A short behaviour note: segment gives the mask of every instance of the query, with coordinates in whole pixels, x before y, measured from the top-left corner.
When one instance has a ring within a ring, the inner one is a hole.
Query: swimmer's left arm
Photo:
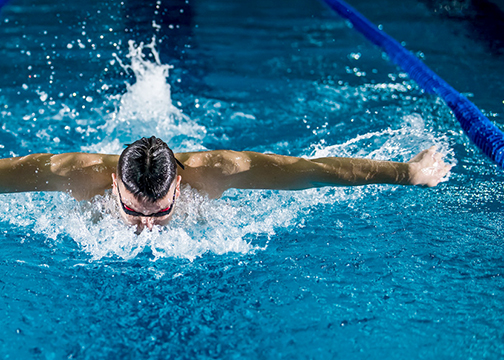
[[[423,151],[406,163],[357,158],[349,158],[329,157],[314,159],[306,159],[287,157],[281,157],[273,154],[271,158],[266,155],[250,153],[252,163],[251,170],[256,166],[257,172],[252,178],[262,186],[268,185],[260,182],[267,181],[271,186],[267,188],[294,190],[325,186],[354,186],[376,184],[417,185],[431,187],[436,186],[447,174],[452,166],[443,162],[443,156],[434,146]]]
[[[254,152],[214,151],[198,154],[200,159],[199,163],[205,165],[200,172],[200,178],[205,180],[204,185],[199,188],[216,197],[229,188],[255,189],[299,190],[316,187],[329,186],[354,186],[372,184],[388,184],[434,186],[438,184],[452,167],[444,163],[442,154],[435,152],[437,148],[433,147],[422,152],[406,163],[356,158],[346,158],[330,157],[314,159],[308,159],[271,154],[263,154]],[[191,175],[185,179],[190,183]]]

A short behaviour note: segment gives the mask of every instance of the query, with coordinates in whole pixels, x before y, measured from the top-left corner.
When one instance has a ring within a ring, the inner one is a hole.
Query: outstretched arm
[[[351,186],[371,184],[390,184],[436,186],[452,167],[444,163],[441,154],[436,152],[437,148],[433,147],[420,153],[407,163],[354,158],[344,158],[330,157],[314,159],[308,159],[270,154],[264,154],[246,151],[238,152],[223,150],[198,153],[186,153],[177,155],[186,166],[185,170],[181,172],[183,181],[198,189],[206,192],[213,197],[218,197],[228,188],[295,190],[326,186]]]
[[[98,194],[103,194],[105,190],[111,187],[112,183],[111,173],[115,171],[118,157],[117,155],[90,154],[84,153],[68,153],[64,154],[33,154],[22,157],[0,159],[0,193],[35,191],[67,191],[78,200],[90,198]]]

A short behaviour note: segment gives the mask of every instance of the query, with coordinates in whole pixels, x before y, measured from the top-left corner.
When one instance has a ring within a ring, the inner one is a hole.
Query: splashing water
[[[313,158],[333,156],[338,157],[365,157],[378,160],[387,160],[394,159],[402,162],[410,160],[413,155],[435,144],[440,152],[446,156],[445,160],[454,166],[457,162],[453,150],[449,146],[449,137],[445,134],[436,134],[427,130],[424,119],[418,114],[404,115],[398,129],[389,128],[382,130],[359,135],[341,144],[329,145],[323,140],[318,144],[312,146],[313,149],[309,157]]]
[[[42,234],[50,244],[59,243],[68,236],[95,260],[111,257],[130,259],[145,251],[150,251],[154,259],[165,257],[177,257],[191,260],[208,252],[219,255],[229,253],[246,253],[266,248],[264,243],[262,246],[250,243],[257,237],[268,237],[275,234],[275,228],[288,226],[292,222],[295,212],[278,205],[279,197],[273,197],[259,201],[260,193],[245,195],[242,201],[212,200],[202,196],[192,189],[185,187],[182,191],[172,222],[166,227],[154,227],[153,231],[144,231],[137,236],[134,227],[125,226],[120,218],[115,198],[109,194],[97,197],[91,202],[77,202],[68,195],[61,193],[33,193],[15,194],[0,197],[0,220],[19,227],[28,228],[27,233]],[[261,204],[253,209],[245,206],[244,202]]]
[[[110,116],[100,130],[104,130],[107,139],[98,144],[81,147],[84,151],[107,152],[119,153],[122,149],[120,142],[130,142],[144,136],[148,137],[155,135],[169,141],[171,146],[183,150],[201,150],[205,149],[199,144],[206,133],[206,129],[192,120],[173,104],[171,97],[171,88],[167,80],[169,76],[169,71],[173,66],[161,63],[156,47],[156,40],[153,36],[151,43],[146,45],[142,42],[137,46],[133,40],[129,40],[129,53],[125,56],[130,60],[130,64],[124,64],[116,54],[113,54],[120,66],[128,73],[132,72],[136,80],[134,84],[126,83],[126,91],[123,95],[111,96],[110,100],[115,101],[118,108]],[[145,53],[146,49],[155,61],[147,61]]]
[[[28,229],[27,233],[42,234],[49,244],[58,244],[68,238],[94,260],[109,258],[131,259],[146,251],[152,259],[171,257],[193,260],[207,253],[219,255],[230,253],[246,254],[266,249],[272,236],[280,229],[303,227],[304,218],[315,207],[323,205],[337,205],[343,208],[358,208],[360,202],[392,188],[384,185],[354,188],[330,188],[312,189],[296,192],[268,191],[249,191],[229,190],[221,200],[210,200],[189,187],[183,187],[172,221],[167,227],[154,227],[153,231],[143,231],[140,235],[135,234],[135,227],[126,227],[120,218],[115,198],[109,193],[104,196],[98,196],[90,202],[77,202],[67,194],[57,193],[13,194],[0,197],[0,220]],[[405,117],[401,127],[360,135],[342,144],[333,145],[317,144],[309,157],[338,156],[354,156],[366,148],[366,156],[376,158],[410,158],[416,148],[404,150],[405,144],[411,142],[420,147],[434,142],[444,146],[446,138],[435,136],[426,130],[422,119],[416,115]]]
[[[115,198],[109,193],[104,196],[97,196],[90,202],[77,202],[66,193],[32,193],[12,194],[0,196],[0,220],[25,229],[26,234],[41,235],[50,246],[70,241],[71,246],[77,245],[94,260],[109,258],[131,259],[143,252],[149,252],[154,259],[165,257],[176,257],[192,260],[204,254],[248,253],[265,248],[270,237],[278,227],[287,227],[295,220],[296,209],[287,209],[282,205],[288,197],[276,194],[267,198],[260,192],[230,192],[229,197],[218,200],[210,200],[187,187],[183,191],[177,205],[172,222],[165,228],[155,227],[153,231],[143,231],[140,235],[135,234],[135,228],[126,226],[120,218]],[[126,85],[126,93],[112,99],[119,106],[99,130],[105,131],[104,140],[99,143],[81,147],[83,151],[110,153],[119,153],[122,149],[121,142],[135,140],[142,136],[156,135],[170,141],[175,137],[182,138],[176,144],[177,150],[194,150],[205,149],[200,143],[207,130],[188,117],[172,103],[170,86],[167,82],[171,66],[161,64],[153,39],[149,45],[129,43],[129,54],[130,64],[124,64],[117,58],[120,65],[125,71],[133,72],[137,82]],[[145,60],[144,50],[149,50],[154,61]]]
[[[367,197],[379,191],[386,191],[386,185],[356,188],[332,188],[312,189],[298,192],[229,190],[220,200],[210,200],[188,187],[183,188],[171,223],[165,227],[154,227],[153,231],[144,231],[137,236],[134,227],[125,226],[120,218],[115,198],[110,193],[97,197],[90,202],[77,202],[68,195],[60,193],[13,194],[0,197],[0,220],[27,229],[27,233],[42,235],[50,245],[70,240],[72,247],[76,245],[94,260],[109,258],[130,259],[147,252],[152,259],[171,257],[192,260],[207,253],[218,254],[237,253],[244,254],[266,249],[272,236],[280,229],[303,227],[304,218],[315,206],[339,204],[343,208],[351,208]],[[135,74],[136,83],[126,83],[126,93],[109,98],[117,107],[99,130],[104,132],[104,141],[81,148],[85,151],[108,153],[119,153],[122,149],[122,143],[153,135],[164,138],[177,150],[205,150],[202,141],[206,135],[206,129],[187,116],[172,103],[170,86],[167,81],[172,66],[161,63],[153,38],[150,44],[129,42],[128,64],[123,63],[116,54],[116,60],[124,71]],[[355,156],[406,161],[415,153],[434,143],[447,151],[447,138],[427,131],[424,119],[418,113],[404,116],[398,129],[390,128],[358,135],[342,144],[329,145],[323,140],[307,149],[308,157],[341,156]],[[322,87],[317,90],[335,104],[345,104],[344,98],[353,90],[349,88],[333,89]],[[374,87],[353,89],[354,95],[364,97],[360,104],[383,90],[381,84]],[[405,87],[385,90],[405,92]],[[149,53],[153,61],[146,60],[145,52]]]

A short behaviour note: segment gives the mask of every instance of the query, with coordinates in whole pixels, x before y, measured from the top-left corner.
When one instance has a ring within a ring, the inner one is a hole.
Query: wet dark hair
[[[169,191],[170,187],[177,175],[177,164],[181,164],[176,160],[172,151],[165,142],[153,136],[149,138],[142,138],[127,146],[120,156],[117,168],[117,174],[123,183],[126,189],[132,193],[138,200],[147,200],[153,202],[163,198]]]

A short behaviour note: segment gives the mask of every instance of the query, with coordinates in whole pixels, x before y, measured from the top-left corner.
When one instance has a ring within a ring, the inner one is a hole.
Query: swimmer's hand
[[[443,161],[444,154],[437,152],[437,146],[433,146],[421,152],[408,162],[409,166],[409,176],[411,185],[418,185],[432,187],[438,185],[448,173],[453,165],[448,164]]]

